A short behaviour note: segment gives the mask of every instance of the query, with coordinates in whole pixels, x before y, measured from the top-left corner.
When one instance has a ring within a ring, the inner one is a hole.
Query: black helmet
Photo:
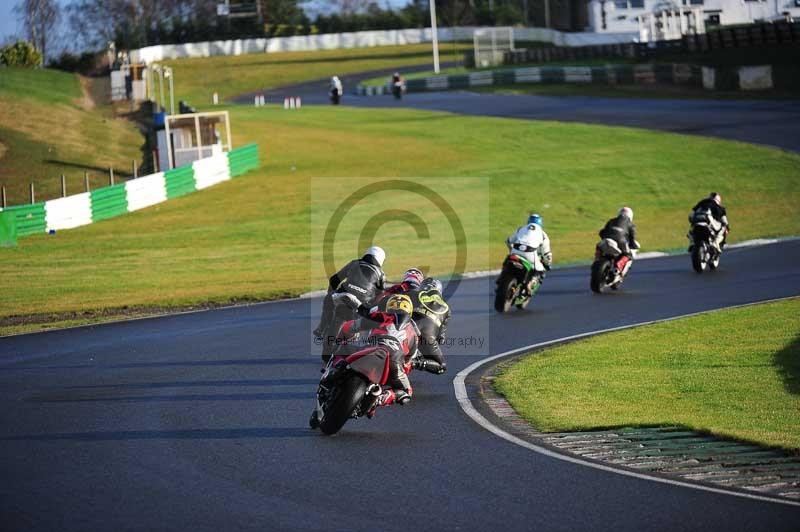
[[[420,286],[421,290],[435,290],[441,292],[443,287],[441,281],[435,278],[429,277],[423,280]]]

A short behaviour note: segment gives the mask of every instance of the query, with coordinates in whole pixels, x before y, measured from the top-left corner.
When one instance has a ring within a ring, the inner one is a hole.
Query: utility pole
[[[436,15],[435,0],[429,0],[431,19],[431,26],[433,49],[434,71],[437,75],[440,71],[438,43],[438,33]]]

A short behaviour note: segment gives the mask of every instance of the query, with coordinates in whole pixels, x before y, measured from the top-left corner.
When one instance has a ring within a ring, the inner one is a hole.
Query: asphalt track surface
[[[800,294],[800,240],[727,251],[718,272],[696,276],[686,254],[637,262],[621,291],[600,296],[589,293],[587,266],[552,271],[529,311],[498,315],[491,310],[493,282],[487,278],[464,281],[452,299],[451,339],[483,338],[484,347],[449,347],[449,372],[444,376],[414,373],[415,394],[411,405],[382,409],[374,420],[351,420],[335,438],[306,428],[320,363],[309,338],[320,304],[319,299],[286,301],[5,338],[0,340],[0,525],[3,530],[498,530],[800,530],[799,508],[630,478],[546,457],[498,438],[466,417],[453,395],[452,378],[458,371],[489,354],[578,333],[727,306]]]
[[[407,94],[399,101],[390,96],[356,96],[348,93],[361,81],[381,75],[382,70],[344,78],[345,94],[342,105],[359,107],[408,108],[449,112],[458,114],[538,120],[550,120],[642,128],[676,133],[706,136],[766,145],[800,153],[800,100],[741,100],[610,98],[587,96],[550,96],[479,93],[466,90]],[[316,80],[267,92],[267,102],[281,103],[284,96],[301,96],[303,104],[327,104],[327,80]],[[235,98],[236,103],[253,103],[252,93]],[[405,72],[423,69],[419,67]]]

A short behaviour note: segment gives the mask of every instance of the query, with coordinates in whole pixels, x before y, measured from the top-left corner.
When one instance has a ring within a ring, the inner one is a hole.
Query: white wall
[[[347,33],[255,39],[204,42],[153,46],[130,51],[129,55],[132,63],[149,63],[166,59],[193,57],[205,57],[221,55],[239,55],[252,53],[325,50],[426,43],[431,41],[431,28],[379,31],[367,31]],[[544,28],[514,28],[515,40],[551,42],[559,46],[578,46],[590,44],[607,44],[632,41],[638,34],[635,30],[622,33],[606,32],[602,34],[590,33],[566,33]],[[475,27],[438,28],[438,37],[441,42],[464,41],[471,41]]]
[[[691,4],[689,0],[673,0],[676,6],[682,5],[688,8],[701,8],[706,16],[721,11],[720,23],[724,25],[750,23],[759,20],[771,20],[779,17],[784,12],[790,12],[793,17],[800,18],[800,7],[794,7],[794,0],[761,0],[757,1],[733,0],[703,0],[703,4]],[[606,21],[606,30],[602,29],[601,21],[603,4],[600,0],[589,0],[589,22],[591,31],[602,33],[612,33],[638,31],[637,16],[653,12],[656,4],[663,4],[663,0],[644,0],[644,8],[617,7],[619,2],[611,0],[605,1]]]

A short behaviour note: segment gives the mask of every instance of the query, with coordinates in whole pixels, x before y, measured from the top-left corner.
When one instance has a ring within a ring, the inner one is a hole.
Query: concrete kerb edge
[[[581,333],[514,349],[487,357],[472,364],[458,373],[453,380],[455,397],[464,413],[484,429],[509,442],[548,457],[599,470],[650,481],[720,494],[785,505],[800,507],[800,501],[759,494],[739,489],[726,488],[701,482],[695,482],[633,469],[585,458],[545,444],[534,443],[507,431],[488,420],[471,401],[466,383],[467,379],[472,378],[475,371],[484,366],[489,366],[480,374],[483,376],[497,365],[526,355],[530,353],[599,335],[682,319],[727,310],[798,298],[796,295],[707,310],[621,326]],[[499,418],[490,405],[483,402],[483,406]]]

